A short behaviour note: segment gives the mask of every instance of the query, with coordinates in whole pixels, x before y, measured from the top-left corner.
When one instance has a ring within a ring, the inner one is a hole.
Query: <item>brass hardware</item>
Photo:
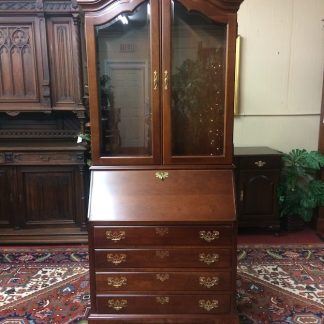
[[[199,306],[207,311],[210,311],[215,308],[218,308],[218,300],[199,300]]]
[[[116,243],[117,242],[123,239],[125,239],[125,231],[106,231],[106,239],[109,240],[110,240]]]
[[[162,305],[169,303],[169,297],[156,297],[156,302]]]
[[[243,202],[244,198],[244,192],[243,188],[240,192],[240,201]]]
[[[109,299],[108,302],[108,306],[109,308],[113,308],[114,310],[118,311],[126,307],[127,307],[127,300],[122,299],[120,300]]]
[[[156,274],[156,279],[161,281],[162,282],[169,280],[170,277],[169,274],[165,273],[160,273],[162,274]]]
[[[109,277],[107,278],[107,282],[108,286],[112,286],[116,288],[121,288],[119,287],[126,286],[127,284],[127,278],[122,276],[123,277]]]
[[[162,171],[158,171],[155,173],[155,177],[163,181],[168,178],[169,175],[168,172]]]
[[[155,70],[153,74],[153,82],[155,92],[157,89],[158,91],[158,74],[156,70]]]
[[[162,259],[167,258],[165,257],[169,257],[169,251],[161,250],[157,250],[156,252],[156,256]]]
[[[259,167],[261,168],[262,167],[267,164],[266,163],[266,162],[259,160],[260,161],[256,161],[254,164]]]
[[[167,70],[165,70],[164,73],[164,89],[167,90],[168,90],[169,82],[169,75]]]
[[[214,241],[214,240],[219,238],[219,233],[220,235],[219,231],[200,231],[199,234],[200,234],[200,238],[208,242],[210,242]]]
[[[219,259],[219,255],[215,253],[216,254],[208,254],[206,255],[205,253],[201,253],[199,256],[199,260],[202,262],[207,264],[208,265],[209,265],[218,261]]]
[[[168,228],[162,227],[159,227],[155,228],[155,230],[156,234],[162,237],[168,234]]]
[[[204,287],[210,288],[214,286],[218,285],[219,281],[219,278],[217,277],[200,277],[199,280],[199,282],[201,286],[206,286]]]
[[[239,115],[240,111],[239,107],[240,87],[240,66],[241,46],[241,36],[238,35],[236,39],[236,44],[235,63],[235,75],[234,94],[234,115]]]
[[[126,254],[107,254],[107,261],[110,262],[115,265],[122,264],[120,263],[126,262]]]

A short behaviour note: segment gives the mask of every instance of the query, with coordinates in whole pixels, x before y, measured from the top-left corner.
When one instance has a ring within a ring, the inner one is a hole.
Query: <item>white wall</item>
[[[242,37],[241,48],[241,56],[239,116],[235,116],[234,127],[234,146],[268,146],[286,152],[295,147],[317,150],[320,118],[321,97],[324,66],[324,0],[244,0],[238,12],[238,33]]]

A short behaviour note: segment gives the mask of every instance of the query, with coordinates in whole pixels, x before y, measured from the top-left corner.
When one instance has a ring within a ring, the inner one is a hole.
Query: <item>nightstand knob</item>
[[[262,167],[267,164],[266,163],[266,162],[259,160],[260,161],[256,161],[254,164],[259,167],[261,168]]]

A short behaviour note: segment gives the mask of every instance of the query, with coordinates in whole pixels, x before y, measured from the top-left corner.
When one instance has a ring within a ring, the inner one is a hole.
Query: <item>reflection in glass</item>
[[[146,156],[151,155],[151,101],[149,88],[150,82],[150,30],[149,26],[150,10],[148,0],[131,12],[122,14],[106,24],[96,27],[97,58],[99,82],[99,102],[101,117],[101,148],[103,156]]]
[[[226,25],[216,23],[197,13],[189,12],[181,5],[173,0],[172,46],[172,155],[199,155],[203,156],[222,155],[224,148],[224,120],[225,84]]]

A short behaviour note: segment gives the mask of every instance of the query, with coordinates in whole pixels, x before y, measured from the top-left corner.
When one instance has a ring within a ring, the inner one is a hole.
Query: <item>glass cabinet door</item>
[[[159,48],[157,39],[159,32],[158,4],[156,0],[152,1],[147,0],[142,2],[131,11],[121,11],[117,14],[112,10],[112,19],[102,24],[94,26],[96,51],[95,52],[97,67],[96,73],[97,89],[97,118],[99,122],[95,129],[99,129],[99,146],[97,150],[99,157],[110,164],[123,164],[142,163],[146,164],[159,161],[159,149],[155,146],[160,143],[159,136],[160,132],[158,106],[159,97],[158,80],[158,54]],[[156,48],[151,45],[155,44]]]
[[[87,42],[89,96],[92,142],[93,165],[200,164],[230,164],[232,155],[233,99],[235,38],[228,35],[236,35],[236,15],[220,14],[221,10],[209,1],[183,0],[134,0],[118,3],[110,2],[97,14],[90,12],[85,18]]]
[[[163,58],[170,57],[164,65],[163,70],[166,88],[170,88],[164,92],[164,126],[169,128],[168,134],[164,138],[164,162],[169,163],[175,162],[186,163],[190,161],[205,163],[213,163],[220,158],[224,158],[225,152],[226,71],[227,53],[227,22],[217,22],[194,10],[190,11],[179,1],[170,1],[169,6],[164,5],[163,17],[162,22],[167,22],[167,25],[163,25],[163,32],[170,35],[170,44],[165,40],[169,37],[163,36]]]

